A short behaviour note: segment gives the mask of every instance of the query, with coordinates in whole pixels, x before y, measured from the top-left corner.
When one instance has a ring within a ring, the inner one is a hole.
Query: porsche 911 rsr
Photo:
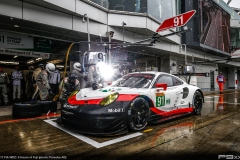
[[[115,134],[124,133],[129,130],[136,131],[144,130],[148,123],[157,123],[187,114],[200,114],[204,100],[203,94],[200,88],[186,83],[178,77],[162,72],[138,72],[134,73],[128,74],[114,82],[107,87],[93,91],[92,88],[88,88],[82,89],[77,93],[72,94],[67,101],[62,107],[61,112],[61,116],[57,121],[59,125],[66,127],[81,133],[102,135],[107,134]]]

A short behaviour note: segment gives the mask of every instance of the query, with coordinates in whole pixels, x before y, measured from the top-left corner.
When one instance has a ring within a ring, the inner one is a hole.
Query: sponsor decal
[[[240,159],[240,156],[238,155],[218,155],[218,159]]]
[[[171,103],[171,99],[166,99],[166,104],[170,104]]]
[[[125,112],[125,109],[123,108],[117,108],[115,109],[108,109],[108,113],[118,113]]]
[[[62,110],[63,113],[67,115],[73,115],[75,113],[69,112]]]
[[[63,108],[70,109],[76,108],[76,105],[75,107],[67,104],[65,104],[64,103]]]
[[[165,105],[165,93],[156,93],[156,107],[161,107]]]

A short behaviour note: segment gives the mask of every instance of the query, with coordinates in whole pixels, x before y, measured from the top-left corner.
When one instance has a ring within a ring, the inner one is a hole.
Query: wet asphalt
[[[124,135],[109,137],[100,137],[83,135],[98,144],[106,144],[104,147],[97,148],[88,143],[81,140],[51,125],[43,120],[48,120],[55,123],[55,119],[59,116],[59,111],[55,114],[44,115],[40,117],[29,119],[13,119],[11,115],[0,117],[0,159],[7,159],[3,156],[16,156],[15,159],[87,159],[117,159],[157,159],[178,159],[227,159],[228,156],[233,159],[240,159],[240,91],[237,90],[229,92],[224,92],[224,94],[212,93],[205,94],[205,101],[201,115],[191,115],[179,118],[156,125],[149,125],[139,136],[107,145],[108,142],[117,139],[134,134],[136,132],[130,132]]]

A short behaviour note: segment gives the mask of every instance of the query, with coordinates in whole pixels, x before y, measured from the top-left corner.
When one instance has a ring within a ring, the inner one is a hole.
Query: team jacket
[[[21,79],[23,79],[22,72],[20,71],[14,70],[11,74],[11,78],[13,81],[13,85],[21,85]]]
[[[9,83],[9,79],[7,73],[3,72],[0,72],[0,84],[8,84]]]
[[[59,70],[55,70],[53,73],[49,74],[49,83],[52,84],[59,84],[60,82],[60,75]]]
[[[49,86],[48,75],[46,71],[47,70],[43,70],[37,75],[36,79],[37,83],[38,86],[39,83],[43,85],[45,87],[46,87],[47,90],[51,89],[50,84]]]

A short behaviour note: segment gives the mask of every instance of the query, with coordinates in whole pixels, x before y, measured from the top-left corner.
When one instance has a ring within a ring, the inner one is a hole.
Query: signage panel
[[[17,50],[9,49],[0,48],[0,54],[10,55],[19,56],[34,57],[40,57],[45,59],[49,59],[50,55],[49,53],[36,52],[30,51]]]
[[[33,42],[34,38],[32,37],[27,36],[18,34],[4,32],[0,32],[0,48],[4,48],[19,49],[34,49],[34,44]]]
[[[192,10],[192,11],[187,12],[176,16],[165,20],[159,27],[156,31],[157,32],[158,32],[169,29],[183,26],[189,21],[196,12],[196,10]]]

